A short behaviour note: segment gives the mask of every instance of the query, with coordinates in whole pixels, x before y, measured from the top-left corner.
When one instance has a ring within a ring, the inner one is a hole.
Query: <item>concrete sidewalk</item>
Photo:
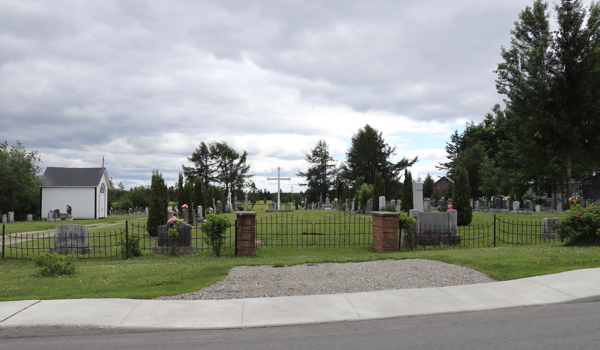
[[[360,293],[225,300],[218,301],[208,300],[188,301],[109,299],[35,300],[8,302],[0,302],[0,327],[49,325],[90,326],[117,328],[166,328],[193,329],[232,328],[319,323],[386,318],[406,316],[485,310],[565,302],[583,298],[600,297],[600,268],[594,268],[501,282],[436,288],[396,290]]]

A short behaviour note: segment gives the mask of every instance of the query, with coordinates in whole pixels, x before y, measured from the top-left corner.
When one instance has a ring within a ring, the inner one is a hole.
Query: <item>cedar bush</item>
[[[202,226],[202,228],[207,237],[205,239],[206,243],[211,245],[216,256],[220,256],[220,251],[224,244],[225,238],[224,240],[225,232],[230,225],[229,219],[223,215],[212,214],[208,214],[206,218],[206,222]]]
[[[161,173],[157,170],[153,170],[151,189],[151,198],[148,217],[147,226],[148,233],[152,236],[156,237],[158,235],[157,226],[166,224],[168,214],[167,210],[168,204],[168,191]]]
[[[472,209],[470,205],[470,201],[471,191],[468,178],[468,174],[466,170],[460,166],[456,166],[454,174],[455,182],[453,192],[453,209],[456,209],[458,214],[457,223],[460,226],[464,226],[469,225],[472,221]]]
[[[412,173],[405,169],[405,178],[403,188],[403,192],[401,202],[401,210],[408,213],[413,207],[413,198],[412,177]]]

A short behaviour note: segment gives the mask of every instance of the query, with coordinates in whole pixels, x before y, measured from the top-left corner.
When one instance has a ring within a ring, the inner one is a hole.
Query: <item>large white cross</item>
[[[278,197],[277,205],[277,209],[280,209],[280,181],[282,180],[286,180],[291,181],[291,178],[281,178],[280,175],[280,167],[278,167],[278,174],[277,178],[273,178],[269,177],[268,176],[267,181],[276,180],[278,181],[278,188],[277,195],[278,193],[277,199]]]

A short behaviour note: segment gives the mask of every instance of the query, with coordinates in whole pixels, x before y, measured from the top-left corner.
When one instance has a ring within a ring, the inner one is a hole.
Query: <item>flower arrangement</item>
[[[177,237],[179,234],[179,229],[182,223],[180,219],[175,216],[174,216],[167,221],[168,233],[169,237]]]
[[[188,205],[187,204],[183,204],[181,208],[184,209],[188,209]]]
[[[571,204],[576,204],[581,203],[581,198],[576,196],[573,196],[569,198],[569,202],[573,203]]]

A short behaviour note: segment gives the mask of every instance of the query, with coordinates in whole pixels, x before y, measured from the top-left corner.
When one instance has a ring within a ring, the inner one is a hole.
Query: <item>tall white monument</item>
[[[277,180],[278,184],[277,197],[277,208],[279,211],[280,207],[280,181],[284,180],[291,181],[291,178],[281,178],[280,175],[280,167],[278,167],[278,174],[277,178],[274,178],[268,177],[266,181]]]

